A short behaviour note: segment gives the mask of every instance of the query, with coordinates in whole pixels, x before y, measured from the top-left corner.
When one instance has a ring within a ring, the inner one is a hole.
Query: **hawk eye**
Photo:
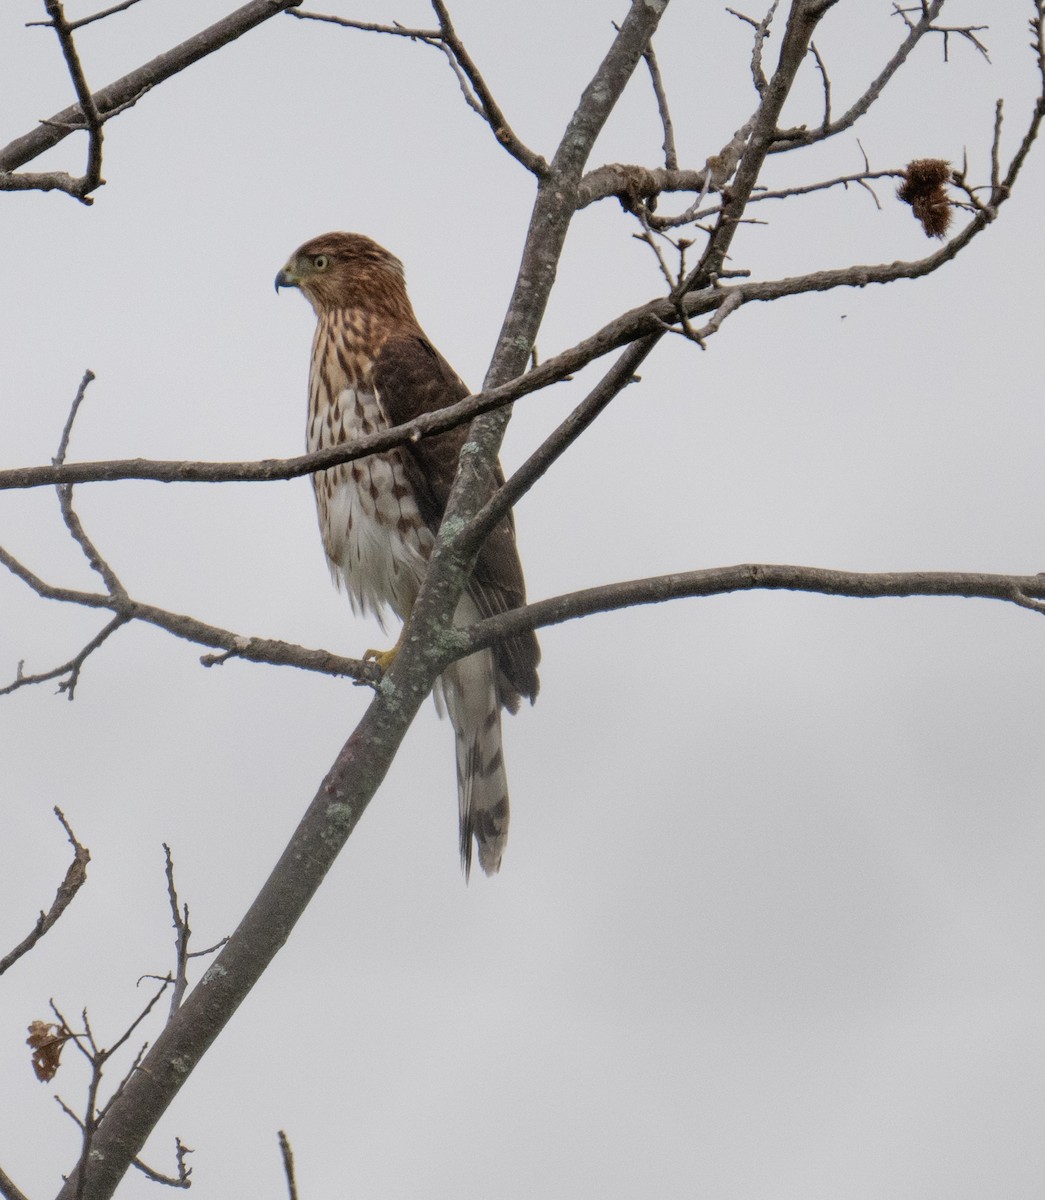
[[[315,269],[319,271],[323,271],[327,269],[329,262],[328,256],[320,254],[316,256],[313,261]]]

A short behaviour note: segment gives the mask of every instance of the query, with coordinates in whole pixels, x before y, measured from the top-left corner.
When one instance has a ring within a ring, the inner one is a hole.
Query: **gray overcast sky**
[[[540,702],[505,725],[514,824],[501,876],[463,886],[457,860],[452,732],[426,704],[381,792],[293,937],[160,1125],[145,1159],[170,1170],[175,1133],[192,1147],[196,1199],[284,1195],[275,1132],[292,1137],[302,1197],[449,1198],[707,1197],[716,1200],[1040,1200],[1045,1179],[1045,809],[1045,623],[1028,611],[972,600],[852,601],[752,593],[606,615],[544,632]],[[424,47],[280,17],[162,86],[106,128],[105,186],[90,210],[58,195],[4,194],[0,447],[3,466],[49,462],[82,370],[96,371],[69,456],[245,459],[300,452],[312,314],[295,294],[272,295],[272,277],[299,242],[331,228],[365,231],[402,257],[421,324],[472,386],[480,384],[513,282],[533,187],[464,102],[442,55]],[[750,306],[730,320],[705,352],[668,338],[633,386],[517,509],[530,597],[676,569],[758,560],[865,569],[1043,570],[1041,148],[997,223],[950,267],[920,282]],[[235,926],[368,699],[349,683],[234,662],[206,671],[195,647],[134,627],[89,662],[72,705],[43,686],[0,700],[4,831],[0,844],[0,951],[20,939],[64,872],[68,850],[49,810],[59,803],[93,854],[89,884],[47,939],[0,983],[0,1164],[36,1200],[74,1163],[78,1137],[51,1095],[79,1104],[85,1079],[72,1049],[55,1085],[32,1079],[23,1028],[54,1000],[70,1017],[86,1005],[100,1041],[114,1041],[171,958],[161,842],[170,843],[200,948]],[[355,654],[381,637],[329,586],[307,481],[265,486],[84,485],[76,498],[85,525],[135,596],[237,630]],[[1025,3],[952,2],[948,23],[990,22],[991,65],[958,39],[924,45],[858,134],[874,168],[943,156],[985,180],[996,96],[1006,96],[1004,149],[1011,153],[1034,98]],[[627,5],[454,2],[456,24],[518,133],[548,155]],[[880,212],[861,188],[770,208],[735,243],[734,264],[766,279],[823,267],[921,257],[932,247],[885,181]],[[669,6],[657,44],[687,166],[719,150],[751,112],[750,29],[711,4]],[[663,287],[616,201],[578,216],[538,347],[545,358]],[[2,142],[70,102],[71,88],[37,2],[15,0],[0,11]],[[105,84],[228,11],[218,0],[149,1],[80,35],[89,80]],[[0,577],[0,678],[55,665],[95,632],[97,616],[47,605]],[[818,35],[839,112],[871,80],[902,34],[885,0],[841,0]],[[48,492],[0,496],[0,542],[52,582],[91,583]],[[591,162],[658,162],[661,137],[647,78],[638,73]],[[516,465],[583,393],[588,375],[518,405],[502,457]],[[772,163],[767,181],[796,183],[861,169],[851,135]],[[330,9],[361,19],[431,25],[421,0]],[[794,122],[820,119],[819,81],[811,68],[786,114]],[[79,172],[84,147],[69,139],[45,163]],[[119,1195],[157,1194],[133,1174]]]

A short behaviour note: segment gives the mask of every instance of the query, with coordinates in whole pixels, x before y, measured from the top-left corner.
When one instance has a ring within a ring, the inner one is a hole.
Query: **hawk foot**
[[[396,643],[390,648],[384,651],[372,649],[368,649],[364,652],[363,661],[375,663],[383,675],[389,668],[402,647],[405,637],[405,626]]]

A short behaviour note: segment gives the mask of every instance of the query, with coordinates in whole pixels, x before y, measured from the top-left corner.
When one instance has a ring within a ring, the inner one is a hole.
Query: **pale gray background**
[[[426,705],[377,799],[294,936],[161,1124],[145,1157],[169,1169],[175,1133],[192,1146],[196,1199],[285,1195],[274,1132],[292,1136],[302,1197],[708,1197],[717,1200],[1032,1200],[1045,1189],[1045,881],[1045,621],[1015,607],[961,600],[857,601],[777,594],[717,598],[603,616],[545,632],[540,703],[505,726],[515,820],[502,876],[463,886],[457,862],[452,733]],[[70,457],[246,458],[301,451],[311,313],[296,294],[272,295],[272,277],[300,241],[334,227],[368,232],[403,258],[420,320],[467,381],[480,383],[510,290],[534,188],[470,111],[437,51],[281,17],[161,87],[106,128],[105,186],[91,210],[59,195],[3,195],[2,464],[48,462],[83,368],[96,370]],[[706,352],[671,338],[593,430],[518,508],[518,532],[532,597],[664,571],[756,560],[866,569],[1044,570],[1041,375],[1042,161],[1036,156],[998,224],[932,279],[756,306],[736,314]],[[349,683],[240,663],[203,671],[195,647],[134,627],[89,662],[73,705],[46,686],[1,701],[3,837],[0,843],[0,947],[19,940],[63,873],[69,852],[49,810],[58,802],[93,853],[89,885],[47,940],[0,983],[0,1162],[32,1197],[52,1195],[79,1142],[51,1093],[79,1104],[85,1076],[71,1049],[55,1085],[31,1078],[24,1028],[53,998],[71,1016],[87,1005],[100,1040],[113,1041],[172,957],[160,843],[170,842],[199,947],[232,929],[368,699]],[[238,630],[356,653],[380,639],[328,584],[307,481],[265,486],[86,485],[76,492],[81,517],[135,596]],[[1034,95],[1024,4],[949,4],[948,23],[989,20],[993,67],[958,42],[925,44],[859,135],[875,167],[945,156],[985,180],[995,96],[1007,95],[1005,149],[1011,151]],[[459,29],[521,137],[547,155],[627,6],[621,1],[454,2]],[[736,240],[735,262],[763,277],[923,255],[933,248],[885,182],[882,214],[860,189],[770,208]],[[716,5],[675,3],[657,41],[687,165],[718,151],[751,112],[750,31]],[[663,289],[651,259],[612,200],[577,218],[539,345],[546,357]],[[53,35],[22,28],[43,6],[19,0],[0,9],[2,141],[72,100]],[[106,83],[226,12],[227,2],[153,0],[80,35],[89,80]],[[0,676],[53,666],[100,627],[97,615],[46,604],[0,578]],[[865,86],[902,33],[885,0],[841,0],[816,39],[832,71],[837,112]],[[0,541],[51,581],[94,586],[46,491],[0,496]],[[659,162],[660,137],[647,78],[638,73],[591,161]],[[517,465],[595,375],[519,403],[503,459]],[[861,168],[853,135],[771,164],[770,180],[792,184]],[[338,5],[344,16],[432,25],[421,0]],[[787,117],[819,121],[818,78],[809,70]],[[45,164],[81,171],[83,146],[70,139]],[[120,1195],[159,1194],[133,1173]]]

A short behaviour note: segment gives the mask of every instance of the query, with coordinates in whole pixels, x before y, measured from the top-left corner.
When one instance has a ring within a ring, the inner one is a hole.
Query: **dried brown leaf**
[[[27,1043],[33,1049],[32,1064],[35,1074],[40,1081],[50,1081],[55,1075],[60,1064],[61,1051],[66,1041],[72,1036],[71,1032],[63,1025],[36,1020],[29,1025]]]

